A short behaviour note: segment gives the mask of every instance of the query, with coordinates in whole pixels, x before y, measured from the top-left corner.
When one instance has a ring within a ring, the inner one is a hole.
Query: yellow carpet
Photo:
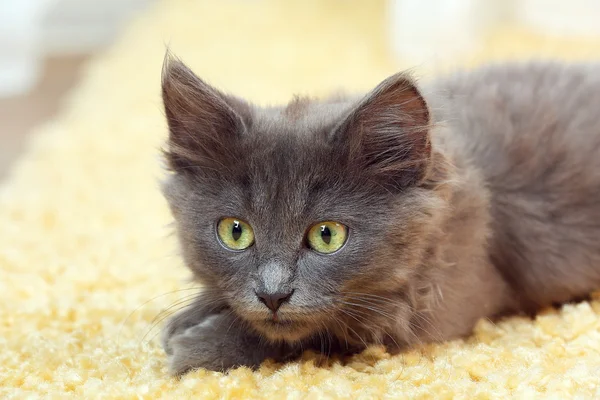
[[[283,366],[265,365],[257,374],[241,368],[227,375],[197,371],[178,381],[168,377],[164,356],[157,339],[156,315],[185,295],[187,273],[176,254],[174,239],[168,236],[170,216],[157,186],[161,173],[158,150],[167,135],[159,95],[160,70],[166,44],[203,77],[223,88],[264,104],[283,101],[295,92],[320,95],[342,87],[357,91],[368,88],[396,70],[413,65],[394,62],[385,46],[386,24],[383,1],[238,1],[163,0],[129,26],[116,45],[88,65],[83,78],[58,117],[38,129],[28,150],[0,191],[0,398],[188,398],[307,398],[562,398],[600,398],[600,300],[543,312],[535,321],[515,317],[496,325],[482,321],[471,339],[422,348],[392,358],[374,347],[346,365],[335,363],[319,369],[310,354],[301,362]],[[551,55],[572,58],[600,57],[600,41],[548,40],[515,29],[506,29],[487,38],[484,52],[459,59],[456,64],[473,64],[493,58]],[[417,68],[418,75],[431,73]]]

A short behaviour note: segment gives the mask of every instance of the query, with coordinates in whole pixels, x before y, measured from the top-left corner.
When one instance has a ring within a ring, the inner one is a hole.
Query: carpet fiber
[[[158,151],[167,134],[159,96],[160,70],[166,44],[204,78],[222,88],[264,104],[285,101],[295,92],[321,96],[342,87],[352,90],[365,90],[396,70],[414,65],[393,60],[387,49],[384,1],[239,1],[162,0],[130,24],[115,45],[87,65],[84,77],[57,117],[38,128],[25,154],[0,190],[0,398],[18,398],[220,398],[416,398],[600,398],[600,301],[585,302],[543,312],[534,320],[515,316],[496,325],[482,320],[471,338],[434,346],[428,346],[391,357],[375,346],[345,365],[335,362],[316,368],[314,356],[308,355],[300,362],[281,366],[266,363],[257,373],[242,368],[225,375],[203,371],[192,372],[180,381],[168,378],[164,356],[157,339],[162,319],[192,292],[169,229],[170,216],[157,186],[162,173]],[[503,29],[487,37],[484,51],[457,59],[452,65],[473,65],[486,60],[542,55],[573,59],[600,57],[600,42],[544,39],[517,29]],[[416,67],[417,75],[427,77],[452,63]]]

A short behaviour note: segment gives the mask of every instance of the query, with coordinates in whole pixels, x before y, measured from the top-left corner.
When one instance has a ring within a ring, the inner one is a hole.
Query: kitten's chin
[[[274,341],[278,341],[295,342],[303,339],[311,335],[314,331],[314,324],[312,327],[309,323],[302,321],[284,320],[276,321],[269,319],[265,319],[263,320],[256,320],[251,322],[254,328],[261,334],[268,339]]]

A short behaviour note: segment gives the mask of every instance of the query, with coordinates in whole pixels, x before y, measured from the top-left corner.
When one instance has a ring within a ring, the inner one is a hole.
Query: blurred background
[[[0,179],[5,176],[11,164],[23,151],[27,135],[36,126],[50,119],[59,111],[63,100],[77,83],[82,70],[90,58],[106,49],[129,23],[146,8],[152,6],[155,0],[0,0]],[[463,54],[474,54],[490,43],[487,38],[500,30],[526,32],[545,39],[541,42],[566,40],[581,41],[600,41],[600,0],[384,0],[378,1],[362,0],[371,4],[374,12],[366,14],[363,18],[373,18],[368,25],[384,35],[383,46],[398,62],[398,66],[419,68],[423,64],[436,64]],[[331,3],[331,7],[320,7],[335,13],[354,6],[360,0],[349,0],[345,2],[323,0],[323,3]],[[515,35],[511,43],[511,34],[502,36],[517,50],[522,35]],[[254,3],[260,8],[264,0],[227,0],[227,2]],[[209,15],[198,15],[198,24],[202,22]],[[287,2],[280,2],[277,7],[286,7]],[[222,3],[215,0],[215,7]],[[294,43],[288,43],[293,50]],[[380,46],[379,42],[370,45]]]
[[[0,179],[5,176],[11,163],[24,149],[26,135],[35,127],[53,116],[60,108],[61,100],[77,82],[82,68],[93,55],[102,51],[114,41],[130,19],[155,1],[148,0],[0,0]]]

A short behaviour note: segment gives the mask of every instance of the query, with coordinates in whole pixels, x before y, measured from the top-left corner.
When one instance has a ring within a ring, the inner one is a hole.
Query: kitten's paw
[[[174,316],[174,317],[169,320],[163,329],[161,342],[164,349],[168,356],[173,354],[173,349],[171,345],[172,338],[180,335],[189,329],[196,326],[205,326],[210,323],[213,323],[218,314],[206,314],[195,312],[194,308],[189,308]]]
[[[191,370],[202,368],[214,371],[224,371],[239,365],[240,361],[233,352],[235,344],[229,342],[221,327],[227,322],[225,317],[221,315],[212,315],[205,318],[201,323],[184,329],[174,329],[174,333],[165,339],[165,349],[168,355],[169,367],[172,374],[179,376]]]
[[[224,372],[230,369],[241,366],[256,368],[266,359],[272,359],[276,361],[285,361],[295,358],[299,355],[299,350],[296,346],[284,344],[271,344],[262,339],[246,324],[229,310],[225,309],[219,313],[199,314],[194,308],[189,308],[173,318],[164,329],[163,338],[163,346],[168,356],[169,366],[172,374],[179,376],[193,369],[205,369]]]

